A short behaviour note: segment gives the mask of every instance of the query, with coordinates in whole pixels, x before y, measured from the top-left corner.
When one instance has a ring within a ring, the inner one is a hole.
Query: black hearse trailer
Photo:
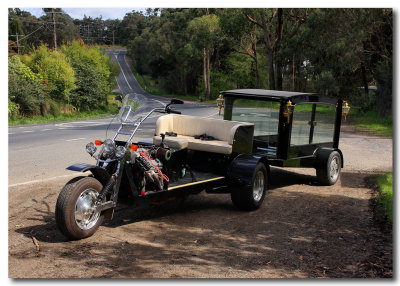
[[[140,200],[162,201],[170,197],[180,197],[204,191],[211,193],[230,193],[234,205],[243,210],[254,210],[260,207],[264,199],[269,179],[270,166],[315,168],[319,183],[326,185],[331,185],[337,182],[343,163],[343,155],[338,147],[342,112],[342,100],[328,98],[317,94],[251,89],[239,89],[220,92],[224,99],[224,119],[207,118],[182,115],[177,111],[170,108],[170,104],[184,104],[179,100],[174,99],[164,109],[157,108],[145,112],[140,108],[139,95],[128,94],[125,98],[119,114],[121,125],[113,137],[103,141],[97,140],[86,145],[87,152],[97,160],[96,165],[78,164],[68,167],[69,170],[81,172],[90,171],[90,176],[76,178],[67,183],[62,190],[57,201],[56,210],[57,225],[64,235],[72,239],[80,239],[92,235],[102,223],[104,217],[112,218],[117,202],[131,205]],[[139,127],[153,112],[166,113],[157,119],[152,142],[134,141],[133,137]],[[130,138],[122,140],[119,137],[124,135]],[[97,145],[100,151],[96,155]]]

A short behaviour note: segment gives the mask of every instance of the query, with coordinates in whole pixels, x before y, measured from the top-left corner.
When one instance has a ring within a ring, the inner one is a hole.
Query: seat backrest
[[[170,132],[174,132],[180,135],[190,136],[194,136],[202,134],[207,134],[208,136],[212,136],[218,140],[232,142],[234,134],[234,127],[242,125],[252,125],[251,123],[247,123],[217,119],[206,118],[183,115],[170,114],[158,118],[156,125],[155,135],[160,135],[160,133]]]

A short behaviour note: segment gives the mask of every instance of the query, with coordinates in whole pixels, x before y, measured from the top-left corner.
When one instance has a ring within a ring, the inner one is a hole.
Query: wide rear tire
[[[233,187],[231,194],[231,198],[234,205],[241,210],[251,211],[259,208],[263,202],[266,194],[268,182],[268,173],[263,163],[258,163],[253,173],[252,181],[251,186],[239,188]]]
[[[102,223],[104,218],[100,213],[92,210],[91,208],[93,207],[98,195],[103,187],[99,181],[91,177],[80,177],[72,180],[65,185],[61,191],[57,200],[55,212],[56,223],[61,232],[67,237],[72,240],[76,240],[90,237],[99,227]]]

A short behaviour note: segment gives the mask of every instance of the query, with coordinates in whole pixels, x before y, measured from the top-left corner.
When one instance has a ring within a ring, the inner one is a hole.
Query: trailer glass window
[[[272,158],[276,158],[276,153],[278,142],[279,109],[280,107],[279,102],[242,99],[235,99],[233,103],[231,120],[236,121],[254,123],[253,152],[254,154],[262,156],[267,156]]]
[[[336,110],[334,106],[323,104],[301,104],[296,106],[293,114],[290,145],[293,146],[297,146],[310,144],[329,143],[333,142],[334,128]]]
[[[312,139],[312,143],[316,144],[319,143],[324,143],[333,142],[334,132],[334,125],[335,121],[336,111],[335,107],[331,105],[318,105],[316,106],[314,130]]]
[[[311,119],[312,111],[312,105],[308,104],[301,105],[297,105],[294,110],[292,122],[291,136],[290,145],[293,146],[304,145],[309,144],[310,128]]]

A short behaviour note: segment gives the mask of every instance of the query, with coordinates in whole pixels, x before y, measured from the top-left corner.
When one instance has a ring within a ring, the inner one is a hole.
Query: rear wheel
[[[102,189],[102,184],[94,178],[90,177],[85,177],[73,180],[72,180],[66,184],[61,191],[57,200],[55,213],[57,225],[61,232],[67,237],[74,240],[88,237],[94,234],[101,224],[104,218],[100,213],[94,209],[95,204],[98,195]]]
[[[326,161],[327,162],[323,162],[322,166],[316,169],[316,173],[317,177],[319,183],[325,185],[332,185],[336,183],[339,177],[339,176],[341,169],[341,158],[340,154],[336,151],[332,151]]]
[[[249,211],[258,209],[261,205],[265,197],[267,188],[267,181],[268,177],[266,167],[260,162],[256,167],[253,173],[252,181],[251,186],[246,187],[242,188],[236,188],[234,187],[231,193],[231,198],[234,205],[241,210],[245,210]]]

